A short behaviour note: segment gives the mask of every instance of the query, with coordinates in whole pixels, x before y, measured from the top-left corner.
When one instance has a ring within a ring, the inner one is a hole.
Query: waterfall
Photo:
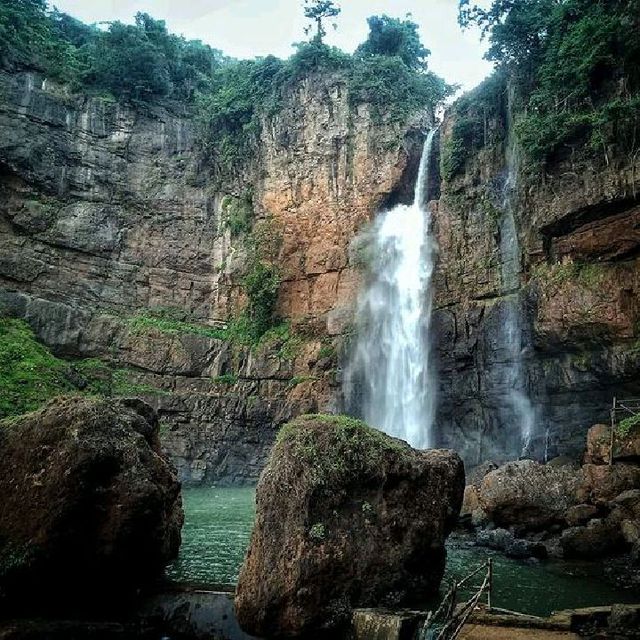
[[[523,359],[524,348],[520,288],[521,257],[520,248],[513,210],[513,193],[515,186],[515,176],[516,172],[510,162],[503,192],[503,215],[500,226],[500,241],[499,245],[502,286],[502,294],[512,297],[505,301],[505,313],[502,338],[509,365],[505,381],[508,388],[508,401],[520,431],[520,455],[524,457],[530,454],[536,419],[536,413],[527,391]]]
[[[435,375],[429,340],[432,300],[432,281],[437,247],[431,233],[431,215],[428,209],[430,164],[435,130],[431,130],[428,135],[423,148],[412,205],[398,205],[379,214],[373,229],[369,248],[372,255],[370,281],[359,300],[357,340],[344,379],[346,397],[354,412],[360,415],[370,424],[393,436],[403,439],[416,448],[427,448],[433,445],[432,431],[435,409]]]

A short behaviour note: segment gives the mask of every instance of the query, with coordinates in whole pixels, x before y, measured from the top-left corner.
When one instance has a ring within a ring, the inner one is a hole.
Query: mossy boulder
[[[353,608],[390,605],[401,606],[419,602],[438,589],[443,573],[446,553],[444,543],[458,516],[464,489],[464,468],[456,453],[441,450],[419,451],[354,419],[338,416],[302,416],[282,428],[257,488],[257,518],[250,545],[240,576],[236,598],[236,610],[240,624],[246,632],[263,637],[335,637],[349,622]]]
[[[0,422],[0,597],[15,603],[79,604],[88,600],[91,604],[112,602],[132,594],[140,587],[156,579],[178,551],[183,518],[179,484],[171,467],[160,454],[156,416],[152,409],[138,400],[116,402],[75,397],[52,400],[42,410]]]

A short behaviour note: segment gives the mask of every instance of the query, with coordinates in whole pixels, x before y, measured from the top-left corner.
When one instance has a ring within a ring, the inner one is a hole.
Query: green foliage
[[[332,490],[354,478],[362,479],[379,477],[388,456],[405,456],[410,450],[407,446],[368,426],[362,421],[344,415],[309,415],[302,416],[282,427],[277,436],[274,454],[274,465],[282,464],[286,458],[302,461],[313,487],[322,490]],[[288,451],[285,457],[281,454],[284,450]]]
[[[56,357],[38,341],[29,325],[22,320],[0,317],[0,361],[2,365],[0,372],[0,418],[17,415],[35,410],[53,397],[68,393],[83,393],[95,395],[118,396],[160,394],[162,390],[147,384],[138,384],[133,380],[135,372],[124,368],[117,368],[97,358],[82,360],[71,363]]]
[[[252,191],[246,190],[240,197],[230,196],[225,196],[221,206],[226,225],[230,230],[232,236],[236,236],[250,232],[254,213],[253,208]]]
[[[418,70],[426,69],[426,60],[431,52],[423,46],[418,33],[419,26],[411,20],[402,20],[383,15],[381,16],[372,16],[367,19],[369,27],[369,34],[367,40],[356,49],[356,56],[365,57],[375,55],[400,58],[409,69]]]
[[[604,272],[604,266],[599,264],[575,262],[567,262],[550,264],[544,263],[537,265],[533,272],[534,277],[552,287],[558,288],[567,283],[575,283],[588,289],[596,289],[600,286]]]
[[[211,91],[201,95],[198,100],[198,118],[202,151],[221,181],[232,179],[256,153],[262,121],[279,113],[284,106],[287,96],[301,79],[320,73],[337,73],[347,82],[351,106],[366,103],[371,104],[374,115],[379,118],[384,116],[401,121],[419,109],[428,108],[435,109],[453,90],[443,79],[426,70],[425,63],[418,69],[413,62],[408,66],[402,58],[410,55],[404,51],[399,55],[384,55],[373,49],[350,56],[315,39],[310,42],[298,44],[295,52],[286,62],[270,56],[263,59],[235,62],[222,66],[213,76]]]
[[[213,377],[213,381],[218,384],[229,385],[233,385],[238,382],[238,378],[235,374],[228,373]]]
[[[150,395],[162,395],[166,391],[149,384],[142,384],[135,382],[135,372],[129,368],[116,367],[112,364],[98,358],[92,358],[73,362],[73,368],[83,379],[82,392],[92,395],[111,397]]]
[[[310,376],[308,375],[304,376],[300,376],[295,376],[290,379],[287,386],[291,388],[295,387],[306,382],[318,380],[316,376]]]
[[[68,378],[68,365],[63,361],[55,357],[49,350],[39,343],[29,325],[22,320],[0,317],[0,391],[0,417],[16,415],[34,410],[53,397],[74,390]]]
[[[265,261],[257,259],[253,263],[243,281],[243,286],[248,298],[246,313],[247,318],[250,324],[248,333],[256,340],[260,339],[274,324],[274,316],[280,282],[280,276],[277,267]]]
[[[315,24],[316,32],[313,38],[315,42],[321,43],[326,33],[323,22],[324,20],[337,17],[341,11],[340,7],[332,0],[304,0],[304,13],[305,17]],[[311,25],[305,28],[305,32],[309,34],[313,27]],[[332,26],[336,27],[335,22]]]
[[[156,20],[144,13],[137,13],[134,26],[113,21],[106,31],[82,23],[56,10],[47,13],[45,0],[11,0],[0,5],[0,57],[3,64],[14,64],[39,68],[51,77],[69,83],[73,89],[89,89],[101,92],[107,91],[119,98],[142,100],[149,100],[159,96],[169,96],[189,100],[196,91],[205,90],[209,85],[212,72],[222,61],[221,53],[198,41],[188,41],[181,37],[168,33],[164,22]]]
[[[226,329],[220,329],[192,323],[186,321],[184,313],[176,310],[142,310],[139,314],[131,318],[127,319],[127,324],[133,333],[143,333],[151,329],[165,333],[178,335],[183,334],[194,334],[215,339],[223,340],[228,338],[228,333]]]
[[[640,0],[522,0],[495,0],[488,9],[470,6],[469,0],[462,0],[460,18],[462,25],[479,24],[491,41],[487,57],[506,69],[518,90],[520,101],[516,130],[531,164],[538,166],[578,149],[589,156],[599,152],[608,162],[609,146],[616,145],[619,152],[634,154],[640,146],[638,131],[640,124]]]
[[[380,120],[386,115],[393,120],[402,121],[410,114],[428,105],[434,107],[440,104],[453,90],[442,78],[430,72],[418,73],[406,65],[401,58],[378,55],[371,55],[352,64],[348,78],[349,97],[352,105],[366,103],[371,105],[374,117]]]
[[[501,73],[495,73],[473,90],[456,101],[453,107],[453,125],[451,133],[445,140],[441,157],[441,174],[447,182],[464,171],[467,159],[484,147],[501,143],[504,136],[504,123],[506,118],[505,107],[506,77]]]
[[[629,436],[636,428],[640,427],[640,414],[635,414],[624,419],[619,422],[617,426],[617,435],[620,437],[625,438]]]
[[[318,358],[321,359],[327,358],[333,360],[336,356],[336,350],[334,345],[330,343],[323,342],[318,352]]]
[[[309,532],[309,537],[313,540],[319,542],[323,541],[326,537],[326,526],[322,523],[316,523],[310,527]]]

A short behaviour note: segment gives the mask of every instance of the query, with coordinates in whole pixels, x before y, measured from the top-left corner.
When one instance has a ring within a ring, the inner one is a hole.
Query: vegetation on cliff
[[[38,342],[29,326],[23,321],[0,317],[0,361],[3,365],[0,369],[0,418],[22,413],[36,409],[53,396],[70,391],[73,387],[68,380],[66,364],[51,354],[49,350]]]
[[[57,10],[48,13],[46,0],[17,0],[0,4],[0,62],[4,65],[34,67],[43,71],[49,76],[69,84],[72,90],[88,90],[111,93],[114,97],[141,100],[151,100],[167,96],[182,99],[192,98],[195,92],[206,90],[212,73],[223,61],[222,53],[198,41],[188,41],[167,31],[165,23],[141,12],[135,15],[135,24],[128,25],[115,21],[104,31],[93,25],[89,26]]]
[[[165,23],[144,13],[136,13],[134,25],[114,21],[105,30],[81,22],[56,10],[48,12],[46,0],[18,0],[0,5],[0,65],[36,68],[68,85],[72,90],[104,93],[118,99],[149,101],[167,97],[195,102],[200,124],[203,156],[209,159],[221,180],[234,175],[255,152],[262,120],[279,112],[287,95],[300,80],[318,72],[339,73],[347,84],[351,104],[369,103],[376,117],[402,121],[411,113],[426,107],[433,109],[451,92],[451,87],[427,68],[428,51],[420,41],[415,23],[386,16],[369,17],[370,35],[352,56],[322,42],[325,31],[321,21],[338,15],[339,10],[333,2],[305,2],[305,14],[315,25],[316,31],[310,42],[296,44],[296,51],[287,61],[270,56],[253,60],[233,60],[200,41],[190,41],[168,32]]]
[[[469,0],[460,0],[460,21],[463,26],[478,24],[491,43],[486,57],[496,62],[499,69],[506,73],[515,90],[515,126],[519,141],[529,160],[537,165],[574,152],[600,154],[607,163],[612,151],[634,155],[640,148],[640,2],[636,0],[565,0],[527,0],[519,2],[495,0],[488,9],[470,5]]]
[[[452,87],[427,68],[428,51],[419,40],[416,24],[409,20],[400,20],[386,16],[374,16],[368,20],[370,31],[367,39],[352,56],[325,44],[316,37],[310,42],[296,44],[296,51],[288,60],[282,60],[271,56],[249,61],[230,61],[216,69],[212,77],[211,90],[200,94],[198,100],[203,149],[221,178],[227,178],[256,153],[262,121],[279,113],[286,102],[286,97],[300,81],[318,73],[336,73],[346,84],[351,105],[369,104],[375,118],[403,122],[410,114],[426,108],[435,109],[452,91]]]
[[[25,321],[0,316],[0,394],[0,418],[17,415],[36,410],[53,397],[69,393],[79,393],[104,396],[119,396],[162,393],[158,388],[134,382],[131,371],[124,368],[114,368],[111,364],[96,358],[70,362],[57,357],[46,347],[39,342],[30,326]]]

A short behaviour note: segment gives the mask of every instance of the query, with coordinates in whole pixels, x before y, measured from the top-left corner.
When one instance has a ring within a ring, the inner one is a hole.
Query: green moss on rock
[[[301,416],[282,427],[278,435],[272,459],[274,466],[279,467],[286,460],[295,460],[302,463],[305,474],[309,474],[311,483],[318,488],[342,485],[351,478],[374,478],[380,475],[384,461],[392,457],[398,458],[411,455],[411,448],[405,443],[389,436],[369,426],[360,420],[342,415],[311,414]]]
[[[38,342],[33,331],[26,322],[12,318],[0,317],[0,391],[0,418],[21,414],[36,409],[52,397],[74,390],[67,376],[68,364],[55,357],[48,349]]]

